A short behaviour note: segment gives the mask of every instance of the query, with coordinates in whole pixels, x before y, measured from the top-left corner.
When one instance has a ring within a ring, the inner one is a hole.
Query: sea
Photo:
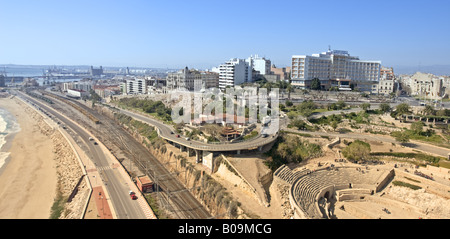
[[[42,76],[44,72],[47,68],[43,66],[30,66],[10,65],[0,65],[0,73],[5,73],[9,76],[13,76],[30,77]]]
[[[10,152],[8,152],[9,148],[6,148],[7,141],[12,140],[12,135],[20,131],[20,127],[15,117],[10,113],[6,110],[2,108],[0,108],[0,170],[4,166],[10,154]]]
[[[15,65],[1,65],[0,63],[0,73],[9,77],[31,77],[35,79],[40,86],[44,85],[45,80],[43,76],[45,71],[51,68],[51,66],[37,66]],[[82,80],[78,78],[68,79],[56,79],[56,78],[51,80],[51,81],[56,82],[66,82],[79,81]],[[69,69],[74,69],[73,67],[69,67]]]

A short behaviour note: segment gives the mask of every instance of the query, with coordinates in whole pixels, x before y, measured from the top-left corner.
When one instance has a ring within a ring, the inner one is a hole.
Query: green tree
[[[391,111],[391,109],[390,105],[386,103],[381,103],[383,104],[380,104],[379,108],[382,112],[387,113]]]
[[[424,110],[423,111],[424,115],[436,115],[436,110],[430,105],[426,105]]]
[[[317,105],[311,100],[307,101],[305,101],[300,104],[296,106],[297,111],[302,115],[305,117],[307,117],[311,115],[316,108],[317,110]]]
[[[293,88],[289,80],[288,86],[287,84],[286,90],[288,94],[288,98],[290,101],[291,97],[291,92],[293,92]]]
[[[320,90],[321,88],[320,79],[316,78],[313,78],[311,82],[311,84],[310,88],[313,90]]]
[[[439,110],[436,112],[436,116],[450,116],[450,109],[441,109],[443,110]]]
[[[396,116],[399,116],[405,114],[409,114],[410,112],[410,106],[406,103],[402,103],[398,105],[397,104],[396,111]]]
[[[368,103],[364,103],[360,105],[361,108],[365,111],[366,111],[370,108],[370,104]]]
[[[307,124],[302,120],[298,119],[293,120],[290,124],[290,126],[297,128],[298,130],[302,130],[306,129]]]
[[[338,126],[338,122],[336,121],[332,121],[331,124],[331,126],[335,131]]]
[[[350,160],[360,161],[361,160],[367,160],[370,154],[371,150],[370,144],[367,143],[359,140],[356,140],[342,150],[342,152],[343,156]]]
[[[422,121],[418,121],[413,123],[410,125],[410,130],[414,132],[414,133],[418,135],[423,132],[424,123]]]
[[[410,138],[409,134],[405,131],[395,131],[397,132],[392,132],[391,135],[392,136],[396,139],[396,141],[401,143],[403,144],[409,142]]]

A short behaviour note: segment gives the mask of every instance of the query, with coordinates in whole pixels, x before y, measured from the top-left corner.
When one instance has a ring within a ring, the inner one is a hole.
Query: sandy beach
[[[0,98],[0,108],[7,110],[15,117],[20,126],[21,130],[13,136],[13,140],[8,142],[3,148],[11,153],[0,171],[0,219],[45,219],[49,218],[54,199],[56,195],[57,181],[57,175],[54,148],[51,138],[41,133],[37,122],[25,111],[23,107],[16,102],[16,99]]]

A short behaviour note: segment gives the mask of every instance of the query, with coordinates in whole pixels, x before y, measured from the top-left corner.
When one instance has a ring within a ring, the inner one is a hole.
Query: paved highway
[[[89,140],[90,136],[86,131],[56,111],[37,100],[34,99],[20,92],[19,95],[36,105],[48,113],[49,113],[55,117],[66,126],[79,135],[81,139],[87,147],[89,152],[88,154],[92,156],[91,161],[95,164],[97,168],[103,168],[99,170],[110,198],[118,219],[144,219],[147,218],[136,200],[131,200],[131,199],[128,193],[131,189],[127,186],[119,173],[110,167],[112,162],[108,158],[103,151],[98,145],[94,145],[92,141]]]
[[[136,119],[154,126],[158,129],[158,135],[162,138],[176,143],[185,146],[189,148],[198,150],[215,151],[233,151],[250,149],[255,148],[266,145],[277,139],[277,135],[272,135],[265,137],[259,136],[253,139],[246,141],[242,141],[234,143],[220,144],[215,144],[197,141],[191,140],[187,140],[182,137],[178,138],[176,133],[172,134],[174,131],[172,127],[159,121],[143,115],[126,110],[122,109],[117,109],[122,113],[132,117]]]
[[[191,189],[186,189],[181,182],[178,181],[174,173],[169,172],[162,163],[151,154],[141,143],[137,141],[127,132],[113,120],[106,117],[78,102],[73,99],[73,102],[96,117],[102,122],[98,129],[91,128],[91,132],[99,139],[111,142],[126,154],[130,153],[130,157],[134,158],[134,163],[143,171],[147,173],[160,189],[157,197],[161,199],[161,206],[166,207],[168,211],[172,212],[176,218],[197,219],[201,219],[212,218],[208,212],[195,198],[191,193]],[[67,106],[63,104],[65,108]]]

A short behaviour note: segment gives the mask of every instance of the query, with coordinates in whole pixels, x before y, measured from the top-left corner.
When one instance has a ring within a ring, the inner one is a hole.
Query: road
[[[20,92],[19,95],[23,98],[31,102],[52,115],[78,135],[88,149],[87,153],[91,156],[91,160],[99,170],[110,198],[118,219],[145,219],[146,217],[137,201],[131,200],[128,193],[131,189],[127,186],[119,173],[115,170],[111,168],[111,162],[100,147],[89,140],[90,136],[86,131],[56,111],[37,100],[34,99]]]
[[[185,146],[192,149],[210,151],[217,151],[221,152],[228,151],[235,151],[242,150],[251,149],[266,145],[276,140],[277,135],[270,135],[267,137],[263,137],[260,135],[254,139],[232,143],[222,144],[224,143],[215,144],[197,141],[191,140],[187,140],[181,137],[180,138],[176,137],[178,135],[171,132],[175,132],[171,126],[159,121],[143,115],[137,113],[122,109],[117,109],[122,113],[132,117],[135,119],[152,125],[158,129],[158,135],[162,138],[169,141]]]
[[[172,173],[138,141],[118,124],[113,120],[106,116],[97,112],[75,100],[71,101],[92,114],[100,120],[101,124],[92,127],[86,122],[84,122],[83,117],[78,117],[66,109],[73,108],[55,99],[55,103],[63,105],[64,109],[58,109],[66,115],[74,118],[110,149],[114,147],[119,149],[120,153],[125,155],[129,159],[143,172],[149,176],[155,183],[156,190],[158,188],[157,198],[161,200],[160,206],[168,208],[168,211],[172,213],[174,218],[197,219],[202,219],[211,218],[210,214],[190,192],[191,189],[186,189],[182,183],[176,178],[175,173]],[[126,169],[131,171],[131,167]]]

